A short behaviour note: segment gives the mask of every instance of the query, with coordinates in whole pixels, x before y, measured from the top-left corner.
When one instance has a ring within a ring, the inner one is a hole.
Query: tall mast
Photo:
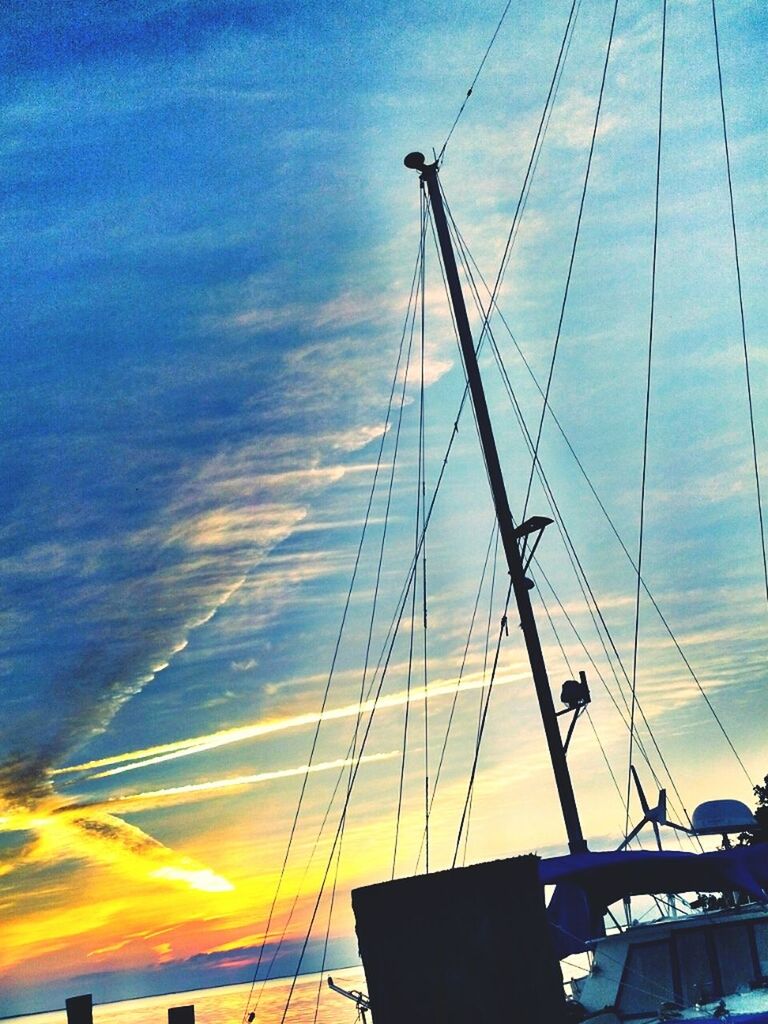
[[[404,160],[406,167],[419,171],[428,191],[459,336],[461,349],[494,503],[500,533],[516,601],[563,815],[570,852],[575,853],[584,851],[588,848],[583,836],[565,752],[552,697],[543,654],[530,598],[530,582],[526,579],[519,542],[524,530],[515,527],[511,513],[467,314],[438,178],[438,162],[427,165],[422,153],[411,153]]]

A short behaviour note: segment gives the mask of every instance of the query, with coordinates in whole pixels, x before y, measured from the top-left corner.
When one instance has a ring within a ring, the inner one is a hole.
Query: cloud
[[[557,144],[585,153],[590,143],[594,126],[596,107],[596,98],[580,90],[574,89],[566,95],[559,97],[553,116],[550,128],[550,138]],[[624,123],[618,115],[602,111],[598,131],[598,139],[614,133]]]
[[[27,725],[16,716],[12,729],[6,721],[0,784],[19,801],[25,786],[32,800],[48,772],[74,749],[105,730],[121,707],[161,674],[189,644],[191,635],[210,622],[218,610],[228,604],[267,556],[305,522],[312,495],[337,483],[349,472],[368,474],[369,465],[345,466],[336,459],[323,466],[316,449],[350,451],[381,431],[367,429],[355,438],[349,430],[317,439],[308,453],[304,439],[286,434],[273,438],[269,444],[250,443],[230,448],[202,461],[147,528],[66,545],[35,545],[7,562],[4,570],[18,574],[26,585],[54,574],[70,578],[85,564],[91,564],[87,586],[78,586],[72,612],[80,622],[76,645],[67,665],[60,655],[51,663],[52,677],[24,695],[30,703]],[[296,565],[285,570],[276,590],[323,571],[322,565],[301,568],[302,558],[297,555]],[[23,617],[20,611],[7,621],[8,629],[18,629]],[[121,565],[123,579],[113,584],[108,577]],[[13,750],[26,731],[24,753]],[[295,457],[304,448],[303,467]]]
[[[364,291],[356,292],[347,290],[321,303],[271,304],[269,292],[265,293],[261,302],[221,316],[207,319],[204,323],[207,329],[215,332],[226,331],[255,333],[269,333],[285,327],[311,334],[346,331],[363,325],[385,327],[396,321],[402,311],[402,295],[392,291],[373,297]],[[259,282],[255,281],[245,286],[247,291],[259,286]]]
[[[384,431],[389,430],[389,425],[361,425],[338,433],[332,441],[332,447],[342,451],[351,452],[365,447],[374,441],[379,439]]]
[[[275,546],[289,535],[295,525],[306,516],[306,509],[288,506],[273,505],[215,509],[200,516],[187,520],[175,528],[172,539],[181,541],[192,549],[202,549],[210,552],[222,548],[230,550],[249,547],[254,551]]]
[[[105,864],[123,874],[135,879],[164,881],[205,892],[224,892],[232,889],[231,882],[186,856],[176,853],[135,826],[97,808],[63,807],[51,794],[47,799],[39,799],[33,809],[27,810],[6,805],[2,830],[28,832],[35,837],[12,857],[3,862],[2,873],[6,874],[24,867],[42,864],[59,864],[71,859],[96,864]]]
[[[48,290],[21,303],[23,325],[35,314],[35,345],[23,343],[12,414],[26,416],[13,436],[32,437],[19,461],[17,537],[0,567],[3,582],[14,589],[18,632],[46,637],[47,650],[9,655],[7,676],[25,675],[2,693],[17,704],[0,729],[0,759],[14,800],[35,800],[47,771],[107,729],[117,713],[161,674],[238,591],[246,575],[305,521],[315,495],[339,483],[348,469],[341,461],[382,434],[369,415],[381,394],[381,375],[371,380],[369,362],[351,360],[338,331],[385,331],[401,303],[400,293],[338,283],[325,288],[322,300],[287,301],[287,278],[253,254],[252,241],[274,227],[270,217],[242,217],[243,181],[225,180],[221,200],[200,203],[198,155],[212,156],[207,133],[213,130],[224,151],[240,136],[241,118],[274,117],[260,134],[270,161],[289,156],[302,129],[323,130],[279,117],[275,107],[292,105],[293,75],[272,77],[268,87],[241,68],[258,66],[271,19],[239,12],[222,38],[217,5],[193,15],[182,4],[189,33],[158,35],[180,48],[172,63],[151,50],[135,61],[109,45],[114,36],[139,46],[149,24],[166,23],[165,14],[126,18],[97,11],[75,31],[77,61],[45,59],[73,29],[72,19],[59,17],[43,41],[33,18],[14,21],[13,45],[42,44],[27,51],[17,89],[3,110],[18,139],[14,176],[27,188],[42,152],[53,172],[33,191],[50,212],[42,230],[20,199],[15,211],[32,262],[79,278],[60,303]],[[204,103],[207,111],[193,136],[165,132],[167,109]],[[233,275],[231,255],[239,245],[248,250],[249,278]],[[101,264],[97,281],[74,271],[82,255]],[[261,347],[255,335],[268,331],[284,334],[285,348]],[[321,359],[295,356],[320,337],[326,341]],[[125,124],[140,113],[142,129],[126,146]],[[259,157],[251,186],[266,209]],[[361,381],[346,406],[338,382]],[[61,346],[64,361],[45,356],[46,345]],[[206,105],[229,104],[226,119]],[[121,168],[116,192],[111,161]],[[374,353],[383,369],[387,360],[378,346]],[[310,78],[324,73],[307,64]]]
[[[46,837],[56,833],[62,853],[120,868],[142,859],[155,867],[142,877],[212,892],[228,884],[209,870],[169,850],[143,834],[139,851],[136,834],[118,820],[83,816],[76,820],[65,807],[54,826],[49,818],[56,767],[67,753],[106,729],[120,708],[162,673],[189,644],[191,635],[204,626],[241,591],[256,566],[307,517],[307,507],[297,501],[340,480],[347,467],[334,463],[322,468],[310,451],[305,468],[296,468],[294,440],[283,434],[270,446],[249,443],[203,461],[186,480],[150,527],[98,542],[102,556],[118,554],[131,567],[124,582],[116,588],[94,583],[92,613],[84,621],[86,640],[68,666],[61,666],[48,687],[49,699],[30,711],[27,724],[17,717],[7,734],[13,745],[28,730],[23,752],[6,746],[0,766],[0,790],[5,828],[19,831],[26,822],[34,835],[15,862],[5,861],[3,871],[52,859]],[[44,575],[77,565],[78,547],[60,545],[28,551],[12,568],[23,575]],[[314,554],[302,568],[302,558],[272,581],[278,589],[327,570]],[[348,432],[328,435],[324,445],[352,450],[379,431],[369,431],[360,443]],[[217,791],[268,779],[260,778],[220,781],[206,788]],[[181,791],[163,796],[168,803],[186,799]],[[248,657],[238,664],[244,670],[256,663]],[[292,468],[281,468],[287,458]]]
[[[237,672],[249,672],[258,666],[258,660],[254,658],[250,658],[243,661],[234,661],[230,663],[230,667]]]

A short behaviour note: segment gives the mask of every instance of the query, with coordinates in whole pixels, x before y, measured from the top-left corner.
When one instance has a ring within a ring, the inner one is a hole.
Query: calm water
[[[251,984],[231,986],[138,999],[94,1006],[93,1016],[94,1024],[167,1024],[167,1009],[173,1006],[195,1004],[196,1024],[241,1024]],[[298,979],[285,1024],[313,1024],[318,988],[321,992],[317,1024],[352,1024],[357,1018],[355,1003],[327,989],[327,972],[322,978],[318,975],[308,975]],[[275,979],[264,986],[256,1013],[255,1024],[280,1024],[292,979]],[[331,972],[335,982],[345,988],[365,990],[363,971],[358,967]],[[12,1024],[66,1024],[66,1014],[63,1010],[12,1018]]]

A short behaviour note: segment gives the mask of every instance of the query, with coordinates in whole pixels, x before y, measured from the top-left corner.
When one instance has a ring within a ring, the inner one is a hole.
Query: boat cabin
[[[673,917],[647,924],[639,924],[594,942],[590,974],[572,982],[573,998],[582,1005],[595,1023],[655,1019],[665,1019],[664,1012],[673,1013],[676,1006],[679,1010],[715,1003],[726,996],[729,1011],[748,1013],[768,1009],[768,994],[764,989],[768,981],[768,910],[755,904],[744,907],[699,913],[688,917]]]

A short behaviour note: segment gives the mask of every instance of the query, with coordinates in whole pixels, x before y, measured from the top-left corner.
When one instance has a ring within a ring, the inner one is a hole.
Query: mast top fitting
[[[425,170],[426,162],[425,157],[423,153],[415,151],[408,154],[404,159],[404,165],[410,169],[421,171]]]
[[[426,180],[428,172],[436,176],[438,165],[437,159],[432,163],[427,163],[424,154],[418,151],[415,151],[408,154],[404,159],[404,164],[407,168],[418,171],[422,175],[422,180]]]

